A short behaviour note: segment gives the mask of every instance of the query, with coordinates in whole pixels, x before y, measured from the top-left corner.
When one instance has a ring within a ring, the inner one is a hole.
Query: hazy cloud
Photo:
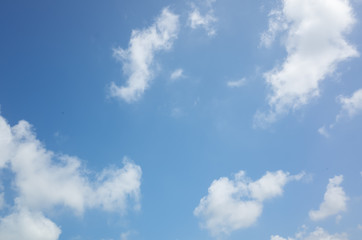
[[[284,238],[278,235],[271,236],[271,240],[348,240],[347,234],[344,233],[340,234],[333,234],[335,235],[330,234],[322,228],[318,227],[317,227],[314,232],[307,234],[304,232],[302,232],[295,235],[297,236],[293,238],[287,237],[289,238]]]
[[[214,25],[217,21],[217,19],[214,15],[214,10],[212,4],[216,1],[207,0],[209,1],[205,1],[205,3],[208,9],[207,13],[203,15],[200,13],[200,9],[193,4],[192,5],[192,9],[189,13],[188,19],[190,27],[193,29],[196,29],[200,27],[204,29],[210,37],[216,34],[216,31]]]
[[[181,68],[175,70],[171,73],[170,78],[170,79],[174,81],[182,77],[183,77],[183,69],[179,69]]]
[[[236,88],[244,86],[246,82],[246,80],[247,79],[243,78],[235,81],[229,81],[227,82],[227,86],[231,88]]]

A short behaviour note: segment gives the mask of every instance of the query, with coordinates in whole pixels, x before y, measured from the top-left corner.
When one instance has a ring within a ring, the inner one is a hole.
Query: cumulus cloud
[[[333,234],[335,235],[330,234],[322,228],[318,227],[314,231],[308,234],[304,233],[298,233],[295,238],[289,238],[291,237],[285,238],[284,238],[278,235],[275,235],[271,236],[270,240],[348,240],[348,238],[347,234],[343,233],[341,234]]]
[[[313,210],[309,212],[309,217],[314,221],[322,220],[330,216],[336,215],[337,214],[346,210],[346,203],[348,199],[342,187],[340,186],[343,181],[343,176],[341,175],[329,179],[329,184],[327,185],[327,189],[324,195],[324,200],[320,205],[319,209],[317,210]]]
[[[114,167],[104,170],[100,173],[91,175],[89,170],[85,169],[78,158],[55,153],[46,149],[44,145],[38,140],[29,123],[25,121],[21,121],[14,126],[10,126],[4,118],[0,116],[0,148],[8,151],[1,152],[0,159],[3,168],[8,168],[13,174],[12,184],[17,194],[15,199],[16,205],[12,214],[3,218],[0,224],[0,234],[14,234],[7,231],[9,224],[16,223],[21,227],[27,222],[34,225],[36,230],[36,226],[49,228],[53,234],[56,228],[41,213],[57,206],[67,207],[74,210],[76,214],[82,214],[86,208],[101,208],[107,211],[115,211],[121,214],[126,212],[128,205],[133,204],[135,208],[139,209],[140,185],[142,172],[140,167],[125,158],[123,162],[123,168]],[[26,239],[13,237],[12,239]],[[45,238],[49,240],[58,238]],[[30,231],[24,228],[24,232]]]
[[[111,84],[110,91],[111,96],[120,98],[130,103],[138,100],[149,86],[150,82],[154,76],[152,65],[154,61],[155,54],[163,50],[169,50],[172,46],[175,39],[177,38],[179,26],[179,16],[173,13],[167,8],[165,8],[152,26],[143,30],[133,30],[131,36],[128,49],[124,49],[120,48],[114,49],[114,56],[123,63],[123,71],[129,76],[127,82],[126,86],[118,86],[114,83]]]
[[[227,82],[227,86],[231,88],[236,88],[244,86],[246,82],[246,80],[247,79],[243,78],[235,81],[229,81]]]
[[[262,37],[262,43],[267,46],[270,45],[277,32],[282,30],[286,30],[286,39],[283,43],[287,52],[287,56],[283,63],[264,74],[267,83],[271,90],[271,92],[268,96],[269,111],[265,112],[256,112],[254,124],[257,127],[265,127],[274,122],[282,115],[287,113],[291,110],[295,110],[309,103],[311,99],[320,95],[320,83],[329,75],[334,73],[338,63],[350,58],[359,56],[357,50],[347,42],[345,36],[351,29],[355,22],[352,8],[348,0],[332,0],[328,1],[320,0],[283,0],[281,9],[275,11],[269,24],[269,29]]]
[[[50,220],[44,216],[41,212],[31,212],[25,209],[16,209],[15,212],[3,218],[0,218],[0,239],[13,240],[20,240],[24,239],[31,240],[56,240],[60,236],[61,230]]]
[[[256,181],[253,181],[247,178],[244,171],[240,171],[231,179],[224,177],[213,181],[208,190],[208,195],[202,198],[198,206],[194,211],[194,214],[202,219],[202,227],[206,228],[214,236],[230,233],[235,230],[249,227],[256,222],[262,212],[264,200],[283,195],[283,188],[287,182],[294,180],[299,180],[304,174],[292,176],[288,173],[282,171],[272,172],[267,172],[263,177]]]
[[[199,8],[194,5],[196,4],[192,4],[192,9],[189,13],[188,20],[189,24],[192,29],[202,28],[206,31],[209,36],[212,36],[216,34],[216,31],[214,25],[216,21],[217,23],[217,19],[214,15],[214,12],[212,4],[216,1],[214,0],[209,0],[204,2],[207,6],[208,10],[206,14],[202,15],[200,12]]]

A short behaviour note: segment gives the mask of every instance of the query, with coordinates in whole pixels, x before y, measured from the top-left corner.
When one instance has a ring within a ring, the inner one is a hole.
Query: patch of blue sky
[[[192,1],[93,1],[1,1],[0,6],[0,92],[1,120],[8,121],[0,131],[0,208],[0,235],[21,240],[22,234],[29,233],[29,223],[45,235],[34,239],[198,239],[312,239],[323,236],[332,236],[338,239],[359,240],[361,223],[362,143],[361,106],[358,90],[362,88],[361,79],[361,1],[355,0],[312,1],[308,0],[273,1],[198,0]],[[31,123],[34,139],[10,141],[12,148],[4,140],[8,129],[14,128],[21,119]],[[142,90],[137,98],[127,102],[121,95],[109,94],[112,82],[119,88],[125,87],[132,76]],[[34,144],[34,140],[43,150],[57,154],[54,158],[31,158],[29,154],[19,158],[13,157],[25,143]],[[139,200],[129,191],[119,191],[126,183],[121,173],[135,173],[132,183],[141,183]],[[261,44],[262,35],[270,28],[270,22],[277,13],[282,21],[274,21],[277,30],[274,41],[268,47]],[[71,185],[71,179],[82,194],[68,195],[66,190],[51,194],[38,186],[60,189]],[[263,208],[261,214],[241,211],[246,201]],[[111,172],[106,169],[124,169],[124,158],[131,159],[128,166],[139,167],[141,171]],[[58,178],[42,174],[34,175],[23,166],[30,162],[36,165],[35,171],[54,173]],[[165,9],[178,19],[174,29],[168,14],[164,24],[157,24]],[[59,161],[58,156],[74,156],[81,167],[74,169],[70,163]],[[309,211],[323,209],[324,219],[310,219]],[[288,182],[283,174],[296,175],[302,172],[306,174],[298,181]],[[139,31],[140,43],[131,51],[133,31]],[[207,191],[220,182],[221,199]],[[284,66],[294,58],[300,60],[292,72]],[[330,207],[324,195],[331,195],[337,206]],[[266,117],[259,126],[255,121],[258,112]],[[39,200],[32,192],[42,196],[46,208],[39,207]],[[119,200],[128,198],[125,209],[119,210]],[[72,198],[77,195],[84,205],[74,205]],[[343,175],[343,180],[332,186],[327,184]],[[114,57],[114,49],[123,49],[122,56]],[[245,179],[234,176],[245,170]],[[324,40],[327,45],[325,53],[320,49]],[[13,231],[14,224],[18,224],[17,236]],[[36,179],[50,184],[34,184]],[[101,197],[100,191],[114,198]],[[212,203],[219,200],[223,203],[218,207]],[[28,180],[28,185],[21,181],[21,176]],[[317,131],[323,127],[325,135]],[[267,199],[259,196],[274,196]]]

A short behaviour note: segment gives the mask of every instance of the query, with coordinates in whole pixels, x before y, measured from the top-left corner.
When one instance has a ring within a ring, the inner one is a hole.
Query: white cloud
[[[247,79],[243,78],[235,81],[229,81],[227,82],[227,86],[231,88],[237,88],[245,85],[246,81],[246,80]]]
[[[284,62],[279,66],[274,67],[271,71],[265,73],[264,76],[268,85],[272,89],[268,97],[269,112],[256,112],[254,125],[258,127],[265,127],[274,122],[282,115],[287,113],[291,110],[295,110],[309,103],[311,99],[320,95],[319,85],[327,76],[333,74],[338,64],[339,63],[349,58],[358,56],[357,50],[347,42],[344,35],[350,31],[355,22],[352,8],[348,0],[332,0],[328,1],[320,0],[294,0],[290,1],[282,0],[282,10],[274,10],[278,13],[276,18],[272,17],[269,31],[262,36],[262,41],[265,45],[269,45],[274,38],[275,33],[282,29],[286,29],[287,35],[284,43],[287,52],[287,56]]]
[[[0,143],[0,149],[7,149],[6,154],[0,154],[0,161],[2,166],[8,168],[13,174],[12,184],[17,194],[16,200],[17,210],[11,215],[4,218],[0,225],[0,234],[11,234],[8,232],[4,232],[8,223],[27,221],[36,224],[40,223],[47,226],[51,226],[50,221],[45,219],[41,214],[46,211],[56,206],[67,207],[74,210],[76,214],[82,214],[85,209],[90,208],[101,208],[107,211],[115,211],[121,213],[125,213],[129,205],[133,204],[136,209],[140,208],[139,202],[140,194],[140,186],[142,172],[140,167],[132,163],[126,158],[123,160],[124,168],[111,167],[113,168],[104,170],[99,174],[95,174],[91,181],[89,170],[85,169],[78,158],[60,154],[56,154],[46,149],[42,143],[37,139],[29,123],[25,121],[21,121],[16,125],[12,127],[8,124],[4,118],[0,116],[0,136],[6,136]]]
[[[330,234],[322,228],[318,227],[317,227],[314,232],[309,233],[308,235],[305,233],[298,233],[295,238],[285,238],[281,237],[278,235],[271,236],[271,240],[348,240],[347,234],[344,233],[340,234],[333,234],[335,235]]]
[[[282,11],[280,10],[272,10],[269,14],[269,25],[268,30],[262,33],[261,36],[261,46],[268,47],[272,46],[271,45],[274,41],[278,33],[287,29],[288,25]]]
[[[21,240],[25,239],[30,240],[57,240],[61,232],[61,231],[52,221],[48,219],[40,212],[31,212],[25,209],[17,209],[15,212],[3,218],[0,218],[0,239],[13,240]]]
[[[327,189],[324,195],[324,200],[321,204],[319,208],[319,210],[313,210],[309,212],[309,214],[310,218],[314,221],[322,220],[330,216],[335,215],[346,210],[346,203],[348,199],[342,187],[340,186],[343,181],[343,177],[341,174],[340,176],[336,176],[333,178],[329,179],[329,184],[327,185]]]
[[[318,129],[318,133],[322,135],[323,136],[328,138],[330,136],[327,130],[326,126],[323,126]]]
[[[170,79],[174,81],[175,80],[179,79],[179,78],[183,77],[183,69],[177,69],[171,73],[170,78]]]
[[[111,96],[120,98],[130,103],[138,100],[149,86],[154,74],[152,70],[152,65],[154,61],[154,57],[157,52],[164,50],[169,50],[172,46],[175,39],[177,38],[179,26],[179,17],[173,13],[167,8],[165,8],[154,24],[148,28],[143,30],[133,30],[132,33],[128,49],[123,49],[119,48],[114,50],[114,56],[123,62],[123,71],[129,76],[126,86],[119,87],[114,83],[111,84],[110,91]]]
[[[338,97],[340,104],[341,102],[342,108],[341,112],[337,117],[337,121],[344,115],[346,115],[351,118],[358,114],[362,112],[362,89],[358,89],[360,90],[355,91],[351,97],[341,96]]]
[[[287,173],[281,171],[273,172],[268,172],[261,178],[254,182],[248,179],[242,170],[231,180],[225,177],[213,181],[208,190],[208,195],[202,198],[198,207],[194,210],[194,214],[203,220],[202,226],[208,230],[212,235],[217,236],[223,234],[228,234],[235,230],[248,227],[255,223],[262,212],[264,200],[282,195],[284,185],[291,180],[297,180],[301,178],[303,174],[292,176]]]
[[[196,29],[200,27],[205,29],[205,30],[209,36],[212,36],[216,34],[216,31],[214,25],[216,21],[217,23],[217,19],[214,15],[214,12],[212,4],[216,1],[212,1],[210,0],[205,2],[208,8],[208,12],[204,15],[201,14],[199,8],[197,8],[193,3],[192,7],[192,11],[189,14],[188,18],[189,24],[192,29]]]

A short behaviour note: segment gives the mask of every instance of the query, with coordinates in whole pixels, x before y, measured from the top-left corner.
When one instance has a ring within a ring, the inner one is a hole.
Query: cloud
[[[5,206],[6,204],[4,196],[4,193],[0,193],[0,210],[2,210]]]
[[[243,78],[235,81],[229,81],[227,82],[227,86],[231,88],[237,88],[245,85],[246,81],[246,80],[247,79]]]
[[[183,69],[177,69],[171,73],[170,78],[170,79],[174,81],[175,80],[179,79],[179,78],[183,77]]]
[[[114,83],[111,84],[110,89],[110,95],[124,100],[129,103],[139,100],[149,85],[154,76],[152,65],[154,61],[155,54],[160,51],[171,49],[174,41],[177,38],[179,26],[179,16],[174,14],[167,8],[165,8],[152,26],[143,30],[133,30],[131,36],[128,49],[124,49],[120,48],[114,49],[114,56],[123,63],[123,71],[129,76],[127,82],[126,86],[119,87]]]
[[[202,219],[202,227],[206,228],[214,236],[218,236],[224,234],[229,234],[235,230],[249,227],[256,222],[262,212],[263,206],[263,201],[279,196],[283,195],[283,188],[287,182],[294,180],[299,180],[304,174],[292,176],[282,171],[272,172],[267,172],[263,177],[256,181],[252,181],[245,176],[245,172],[241,171],[231,179],[224,177],[213,181],[208,190],[208,195],[202,198],[198,206],[194,211],[194,215]]]
[[[346,115],[351,118],[358,114],[362,112],[362,89],[358,89],[360,90],[355,91],[351,97],[341,96],[338,97],[338,99],[342,107],[341,113],[337,116],[336,120],[338,121],[342,116]]]
[[[318,133],[322,135],[323,136],[328,138],[330,135],[329,134],[326,126],[323,126],[318,129]]]
[[[12,185],[16,193],[14,212],[2,220],[0,224],[0,234],[11,234],[6,231],[8,224],[28,222],[33,225],[52,227],[51,221],[44,218],[43,213],[57,206],[70,208],[77,214],[82,214],[87,208],[100,208],[106,211],[113,211],[123,214],[131,204],[139,210],[140,188],[142,171],[140,167],[136,165],[126,158],[123,161],[123,168],[114,167],[104,170],[100,173],[94,174],[82,166],[81,162],[78,158],[53,152],[46,149],[44,145],[38,140],[29,123],[21,120],[17,125],[11,127],[4,118],[0,116],[0,145],[0,150],[8,150],[5,152],[1,152],[0,159],[3,168],[8,168],[13,174]]]
[[[217,21],[217,19],[214,15],[214,12],[212,4],[216,1],[214,0],[209,0],[204,2],[206,4],[208,8],[208,12],[204,15],[201,14],[199,8],[197,8],[193,3],[192,5],[192,9],[189,13],[188,20],[189,24],[192,29],[196,29],[200,27],[204,29],[210,37],[216,34],[216,31],[214,25]]]
[[[335,235],[330,234],[322,228],[318,227],[317,227],[314,232],[309,233],[308,235],[305,233],[298,233],[295,238],[285,238],[281,237],[278,235],[271,236],[270,240],[348,240],[347,234],[344,233],[340,234],[333,234]]]
[[[317,221],[322,220],[330,216],[335,215],[346,210],[346,203],[348,199],[342,187],[340,186],[343,181],[343,176],[341,175],[329,179],[329,184],[327,185],[327,189],[324,195],[324,200],[320,205],[319,210],[313,210],[309,212],[309,216],[313,221]]]
[[[3,218],[0,218],[0,239],[13,240],[20,240],[24,239],[31,240],[56,240],[60,236],[61,230],[50,220],[45,217],[42,213],[38,212],[31,212],[25,209],[17,209],[11,214]]]
[[[283,0],[281,10],[273,10],[277,13],[272,15],[271,23],[269,23],[269,30],[263,35],[261,40],[264,45],[270,45],[277,32],[281,30],[286,30],[286,39],[283,43],[287,52],[287,56],[282,64],[265,73],[264,77],[271,91],[267,98],[269,106],[268,112],[257,112],[254,119],[254,127],[265,127],[274,122],[282,115],[286,114],[291,110],[295,110],[309,103],[311,99],[320,96],[319,84],[329,75],[333,74],[338,64],[345,60],[359,55],[356,49],[347,42],[345,36],[351,29],[355,22],[353,10],[348,0],[332,0],[328,1],[320,0],[297,0],[289,1]]]

